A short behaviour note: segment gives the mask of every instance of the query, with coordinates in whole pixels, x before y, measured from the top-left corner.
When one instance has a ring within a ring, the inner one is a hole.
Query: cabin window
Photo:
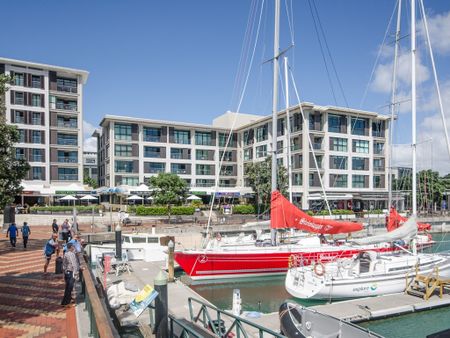
[[[124,242],[126,243],[130,243],[130,238],[128,237],[124,237]]]
[[[146,237],[133,237],[132,240],[133,238],[133,243],[146,243]]]

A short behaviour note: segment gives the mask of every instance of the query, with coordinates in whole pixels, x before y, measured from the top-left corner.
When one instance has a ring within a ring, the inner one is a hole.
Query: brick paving
[[[60,337],[77,338],[77,328],[75,308],[65,308],[60,305],[64,292],[64,284],[63,275],[54,275],[56,255],[53,255],[48,271],[49,275],[43,275],[44,258],[43,253],[43,246],[51,234],[51,229],[49,224],[48,226],[31,226],[31,234],[27,249],[23,249],[23,244],[20,234],[15,248],[12,248],[4,233],[0,233],[0,337],[4,338],[21,337]]]

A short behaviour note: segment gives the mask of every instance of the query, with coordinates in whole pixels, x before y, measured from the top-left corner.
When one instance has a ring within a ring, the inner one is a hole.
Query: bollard
[[[156,277],[154,281],[154,289],[158,292],[158,296],[155,300],[155,324],[154,333],[156,334],[156,338],[168,338],[168,298],[167,279],[164,273],[161,270]]]
[[[174,243],[171,239],[168,244],[168,282],[174,282]]]
[[[115,257],[120,260],[121,258],[122,260],[122,244],[121,229],[120,222],[117,227],[115,229],[115,241],[116,251],[116,255]]]

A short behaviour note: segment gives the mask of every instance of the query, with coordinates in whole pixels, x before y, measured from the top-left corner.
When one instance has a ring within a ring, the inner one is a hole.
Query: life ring
[[[325,265],[321,262],[319,262],[314,265],[314,273],[318,276],[323,276],[325,273]]]

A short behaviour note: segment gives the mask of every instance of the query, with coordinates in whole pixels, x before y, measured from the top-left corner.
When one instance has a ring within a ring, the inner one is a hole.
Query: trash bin
[[[57,257],[55,263],[55,274],[62,274],[63,272],[63,258],[61,257]]]

